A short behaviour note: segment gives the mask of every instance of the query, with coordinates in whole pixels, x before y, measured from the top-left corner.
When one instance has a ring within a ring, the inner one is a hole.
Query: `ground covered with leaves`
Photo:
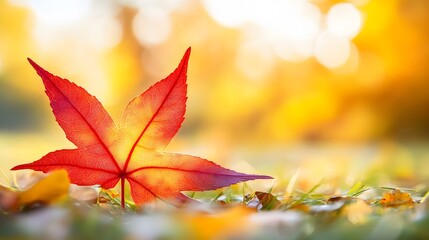
[[[128,201],[125,210],[121,208],[119,194],[113,190],[104,190],[97,187],[82,187],[70,184],[66,172],[59,169],[47,175],[35,172],[27,172],[15,175],[15,179],[8,179],[10,185],[0,187],[0,232],[2,238],[61,239],[238,239],[338,239],[346,238],[355,239],[427,239],[429,222],[428,187],[421,184],[412,189],[366,186],[363,182],[358,182],[348,189],[332,189],[331,184],[323,180],[305,192],[295,188],[291,191],[279,192],[268,189],[267,191],[255,191],[248,185],[243,183],[215,191],[200,193],[186,193],[201,203],[177,207],[159,201],[139,207]],[[291,179],[290,184],[295,180]]]

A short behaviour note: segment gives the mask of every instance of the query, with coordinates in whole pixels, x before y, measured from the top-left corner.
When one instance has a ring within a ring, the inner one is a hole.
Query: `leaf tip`
[[[36,63],[30,58],[28,57],[27,59],[29,62],[39,75],[42,73],[46,73],[46,70],[45,70]]]
[[[23,169],[22,166],[23,165],[19,165],[15,166],[9,170],[15,171],[13,170],[19,170]]]
[[[187,66],[188,61],[191,53],[191,47],[188,47],[182,59],[180,64],[179,65],[179,66],[185,64]]]
[[[250,175],[256,178],[254,179],[275,179],[273,177],[266,175]]]
[[[31,58],[27,57],[27,59],[29,62],[33,67],[34,68],[39,68],[41,67],[37,65]]]
[[[21,170],[32,169],[30,165],[31,164],[19,164],[21,165],[17,165],[10,169],[12,171]]]

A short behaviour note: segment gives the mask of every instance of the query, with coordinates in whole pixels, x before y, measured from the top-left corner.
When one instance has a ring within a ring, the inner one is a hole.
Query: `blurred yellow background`
[[[0,168],[6,172],[15,164],[35,161],[51,150],[72,147],[54,120],[41,81],[25,58],[30,57],[48,71],[77,83],[96,96],[117,121],[129,100],[169,74],[177,65],[184,51],[191,45],[192,50],[188,75],[188,100],[186,118],[182,128],[169,147],[173,151],[198,155],[238,170],[270,174],[286,182],[297,172],[312,184],[323,178],[332,178],[346,174],[350,184],[359,179],[362,172],[381,171],[387,165],[395,165],[388,173],[406,181],[417,175],[427,179],[429,154],[425,144],[429,137],[429,0],[393,0],[387,1],[365,0],[336,1],[332,0],[203,0],[121,0],[117,1],[87,0],[0,0]]]

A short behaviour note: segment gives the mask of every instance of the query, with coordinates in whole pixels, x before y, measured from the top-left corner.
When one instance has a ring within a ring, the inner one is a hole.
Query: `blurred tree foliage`
[[[297,63],[289,62],[271,55],[266,58],[248,58],[249,68],[266,64],[268,70],[263,74],[250,76],[239,69],[238,50],[249,41],[246,28],[229,28],[221,25],[211,18],[203,1],[187,0],[166,9],[169,1],[147,2],[143,7],[155,7],[166,12],[170,20],[170,34],[164,41],[157,44],[145,44],[136,37],[135,18],[144,8],[135,1],[111,3],[92,1],[90,11],[74,22],[58,25],[41,21],[33,5],[25,5],[25,1],[13,1],[1,0],[0,5],[0,71],[1,91],[5,93],[13,91],[15,98],[3,98],[1,103],[2,129],[21,129],[24,124],[31,128],[37,128],[38,124],[32,124],[28,121],[13,119],[29,119],[26,112],[31,108],[42,111],[40,116],[49,117],[49,112],[45,104],[35,105],[33,101],[44,97],[40,92],[41,87],[25,60],[26,56],[32,56],[53,72],[61,74],[86,87],[108,105],[108,109],[119,118],[120,107],[141,90],[156,81],[174,66],[174,62],[187,46],[191,45],[193,49],[189,77],[190,90],[187,117],[181,137],[205,136],[231,143],[244,143],[269,144],[277,142],[312,141],[345,141],[358,143],[389,138],[402,139],[426,139],[429,135],[429,112],[425,110],[429,103],[429,95],[425,92],[429,88],[428,73],[429,49],[427,44],[429,33],[429,2],[422,0],[364,1],[348,1],[356,6],[362,15],[363,23],[360,32],[353,41],[357,55],[343,66],[331,69],[324,67],[313,58]],[[92,42],[91,29],[102,29],[94,25],[97,19],[108,16],[118,22],[121,30],[118,42],[98,50]],[[345,1],[325,1],[312,1],[324,15],[334,4]],[[259,44],[255,50],[265,51]]]

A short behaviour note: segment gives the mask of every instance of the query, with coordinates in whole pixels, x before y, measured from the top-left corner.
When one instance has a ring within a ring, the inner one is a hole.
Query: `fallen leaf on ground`
[[[57,170],[52,172],[46,177],[37,182],[26,191],[20,192],[19,196],[18,205],[19,207],[28,205],[34,203],[40,203],[45,204],[54,203],[66,199],[68,195],[68,191],[70,186],[70,182],[65,170]]]
[[[261,210],[271,210],[279,208],[281,206],[281,202],[273,195],[270,193],[256,191],[255,194],[259,201],[262,206]]]
[[[311,208],[311,207],[307,205],[302,203],[297,203],[299,204],[293,204],[293,205],[289,207],[289,209],[294,210],[298,210],[306,213],[310,212]]]
[[[270,176],[244,174],[227,169],[205,159],[189,155],[166,153],[162,151],[178,131],[183,121],[186,107],[187,77],[187,69],[190,52],[190,47],[186,52],[178,67],[166,78],[156,83],[143,93],[132,100],[126,108],[119,129],[115,124],[110,116],[98,100],[84,89],[69,81],[53,75],[29,59],[29,61],[43,81],[54,114],[58,123],[66,133],[66,137],[78,147],[74,149],[65,149],[49,153],[40,159],[32,163],[15,166],[12,170],[29,169],[46,172],[58,169],[64,169],[68,172],[71,182],[80,185],[100,185],[105,189],[113,188],[120,182],[122,207],[126,207],[124,190],[126,180],[130,185],[131,195],[136,204],[142,204],[159,198],[165,201],[176,200],[184,202],[191,200],[180,191],[194,191],[211,190],[248,180],[261,179],[270,179]]]
[[[67,174],[66,170],[57,170],[52,172],[47,176],[45,176],[38,181],[33,184],[32,186],[25,190],[20,191],[11,189],[0,185],[0,210],[8,212],[13,212],[19,210],[20,208],[29,206],[33,204],[40,204],[45,205],[58,202],[64,200],[68,197],[68,192],[70,184]]]
[[[335,197],[330,197],[327,201],[328,204],[330,204],[341,201],[344,202],[348,201],[353,200],[353,198],[348,196],[333,196]]]
[[[228,239],[233,238],[234,235],[244,232],[249,231],[249,216],[257,211],[255,209],[246,207],[241,205],[236,206],[225,210],[220,210],[215,213],[211,214],[203,213],[187,213],[179,216],[193,235],[194,233],[197,239]]]
[[[409,193],[405,192],[401,192],[400,190],[396,189],[389,193],[384,193],[382,198],[379,203],[383,206],[387,207],[391,207],[406,206],[411,207],[415,204],[411,197]]]

